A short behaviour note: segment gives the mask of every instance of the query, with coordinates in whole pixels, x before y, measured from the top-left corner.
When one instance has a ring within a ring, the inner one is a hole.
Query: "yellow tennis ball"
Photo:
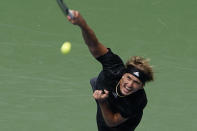
[[[61,50],[62,54],[66,54],[70,52],[71,48],[71,43],[69,42],[64,42],[62,46],[61,45]]]

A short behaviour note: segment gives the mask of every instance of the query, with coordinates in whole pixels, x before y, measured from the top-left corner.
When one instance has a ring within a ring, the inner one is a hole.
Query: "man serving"
[[[143,110],[147,103],[147,99],[144,88],[146,82],[153,81],[153,72],[152,68],[149,64],[148,60],[139,56],[134,56],[130,59],[124,64],[120,57],[114,53],[112,51],[110,48],[106,48],[97,38],[95,34],[78,11],[72,10],[73,16],[75,17],[66,16],[71,23],[80,27],[85,42],[88,47],[90,52],[96,60],[98,60],[102,65],[103,69],[97,77],[91,79],[90,81],[93,91],[93,96],[96,101],[97,105],[97,121],[98,131],[134,131],[141,119],[143,114]]]

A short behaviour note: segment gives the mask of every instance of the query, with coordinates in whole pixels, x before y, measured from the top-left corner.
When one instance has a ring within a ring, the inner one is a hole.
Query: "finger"
[[[93,94],[93,98],[96,99],[97,99],[98,95],[97,91],[96,90]]]
[[[95,95],[94,93],[93,98],[97,100],[101,100],[102,99],[100,95],[96,94]]]
[[[67,16],[67,18],[70,22],[71,21],[71,17],[69,16]]]
[[[75,13],[74,15],[75,10],[69,10],[69,14],[71,17],[71,19],[74,19],[75,17]]]
[[[75,11],[74,14],[75,17],[79,17],[79,12],[77,11]]]
[[[104,99],[108,98],[108,94],[104,94],[100,97],[103,99]]]
[[[96,99],[97,98],[95,93],[93,93],[93,98]]]
[[[105,89],[104,88],[104,93],[107,94],[109,94],[109,91]]]
[[[98,96],[99,92],[98,90],[95,90],[93,94],[94,96]]]
[[[101,95],[103,91],[102,90],[98,90],[98,94]]]
[[[98,94],[98,90],[95,90],[93,94]]]

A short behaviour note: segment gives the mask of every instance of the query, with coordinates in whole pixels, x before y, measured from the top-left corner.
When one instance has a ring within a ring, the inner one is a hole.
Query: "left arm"
[[[109,127],[113,127],[117,126],[122,123],[126,121],[128,119],[123,117],[122,117],[120,113],[113,113],[109,107],[107,102],[105,101],[108,96],[109,92],[107,90],[103,90],[105,91],[105,94],[103,94],[101,90],[96,90],[93,95],[93,96],[97,101],[98,99],[98,102],[100,106],[103,117],[106,123]]]

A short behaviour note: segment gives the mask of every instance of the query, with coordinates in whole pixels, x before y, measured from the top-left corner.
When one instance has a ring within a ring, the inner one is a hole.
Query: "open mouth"
[[[133,91],[133,88],[129,87],[128,88],[125,84],[124,88],[124,92],[127,93],[129,93]]]
[[[126,87],[125,86],[126,90],[131,91],[132,91],[132,88]]]

